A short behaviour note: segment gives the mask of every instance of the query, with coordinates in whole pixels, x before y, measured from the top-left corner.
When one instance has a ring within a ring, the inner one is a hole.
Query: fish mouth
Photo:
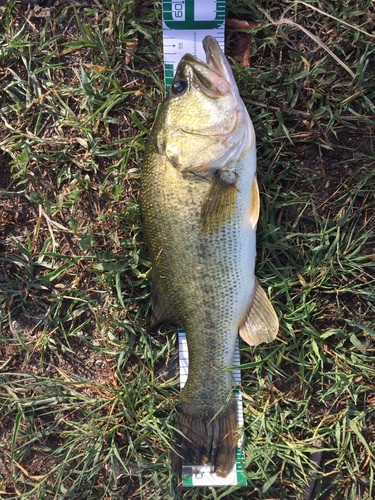
[[[214,70],[216,74],[220,76],[222,80],[225,80],[227,85],[227,91],[230,91],[236,94],[236,98],[238,96],[238,92],[236,83],[230,66],[227,59],[224,54],[215,38],[209,35],[203,39],[203,48],[205,52],[206,56],[206,62],[208,66]]]
[[[233,93],[238,94],[237,89],[231,69],[227,60],[215,38],[211,36],[206,36],[203,41],[203,45],[206,55],[206,63],[189,54],[185,54],[181,60],[176,72],[175,79],[186,79],[190,84],[195,84],[204,94],[213,99],[221,97],[228,93]]]

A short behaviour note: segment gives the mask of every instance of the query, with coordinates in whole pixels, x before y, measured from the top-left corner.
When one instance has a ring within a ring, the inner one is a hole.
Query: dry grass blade
[[[363,30],[357,26],[356,26],[336,17],[332,15],[327,12],[320,9],[311,4],[309,4],[299,0],[296,1],[297,4],[301,4],[308,8],[320,13],[321,14],[332,19],[333,19],[339,23],[344,25],[348,27],[365,35],[372,38],[375,38],[375,35],[374,35]]]
[[[264,9],[260,8],[259,9],[266,17],[272,25],[277,26],[288,25],[297,28],[302,31],[314,41],[318,45],[323,49],[341,66],[355,79],[355,75],[351,69],[335,54],[317,37],[304,27],[293,21],[289,19],[280,18],[279,20],[275,21],[272,18]]]

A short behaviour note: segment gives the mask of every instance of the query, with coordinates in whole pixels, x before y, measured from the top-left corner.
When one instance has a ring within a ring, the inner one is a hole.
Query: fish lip
[[[226,94],[231,91],[231,85],[226,76],[221,73],[219,69],[219,65],[215,66],[200,60],[190,54],[185,54],[181,60],[176,72],[176,76],[180,74],[182,78],[186,78],[190,84],[194,83],[199,89],[201,91],[209,97],[214,99]]]
[[[207,35],[203,40],[203,48],[205,52],[206,56],[206,62],[209,67],[214,70],[219,75],[225,79],[229,85],[228,91],[234,93],[238,98],[239,95],[236,82],[235,81],[233,73],[228,61],[216,39],[210,35]]]

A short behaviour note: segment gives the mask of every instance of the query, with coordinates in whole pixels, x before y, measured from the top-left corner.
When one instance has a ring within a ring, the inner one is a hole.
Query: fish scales
[[[190,391],[190,385],[194,383],[194,393],[197,385],[201,385],[207,401],[216,401],[220,392],[224,393],[221,403],[225,402],[231,383],[231,373],[221,371],[231,365],[239,323],[245,314],[249,301],[249,290],[253,288],[254,274],[254,262],[248,258],[248,250],[255,242],[255,235],[249,222],[248,232],[242,231],[238,238],[238,228],[242,226],[248,210],[245,199],[238,195],[238,209],[231,222],[213,235],[200,236],[200,212],[203,201],[210,186],[209,182],[193,175],[186,179],[162,156],[157,163],[154,156],[153,161],[146,160],[146,164],[153,165],[149,174],[153,178],[147,181],[147,172],[143,173],[146,184],[153,187],[144,196],[149,201],[141,205],[151,254],[156,256],[154,267],[160,277],[161,293],[169,298],[169,303],[176,312],[186,332],[189,348],[189,380],[182,394],[187,395]],[[237,189],[250,190],[253,179],[244,177],[244,181]],[[220,380],[217,390],[206,383],[207,379]],[[207,373],[203,374],[199,367],[204,367]],[[220,390],[223,379],[225,383],[224,390]],[[196,337],[196,331],[202,332]]]
[[[185,329],[189,353],[189,375],[177,407],[172,462],[173,468],[181,475],[183,465],[211,465],[219,477],[228,475],[235,461],[237,419],[231,372],[234,349],[239,329],[243,338],[252,345],[273,339],[277,332],[277,318],[264,292],[258,290],[254,272],[256,252],[255,228],[259,210],[259,197],[256,182],[256,153],[253,127],[239,95],[229,65],[214,39],[206,37],[207,64],[187,55],[182,59],[169,95],[162,105],[149,139],[141,177],[141,212],[152,263],[153,324],[166,320],[175,321]],[[250,307],[256,295],[261,306],[254,312]],[[205,119],[203,124],[199,119],[200,114]]]

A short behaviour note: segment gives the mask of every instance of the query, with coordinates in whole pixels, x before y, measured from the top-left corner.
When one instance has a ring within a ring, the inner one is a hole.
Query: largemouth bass
[[[254,272],[256,253],[256,226],[259,214],[259,194],[256,176],[256,149],[253,125],[241,98],[229,64],[215,39],[209,36],[203,41],[207,62],[203,62],[188,54],[182,58],[170,90],[160,109],[149,138],[141,178],[140,202],[145,234],[152,260],[152,326],[167,320],[179,323],[186,331],[189,355],[189,376],[177,404],[172,460],[172,468],[181,475],[183,466],[209,465],[218,476],[227,477],[235,461],[237,434],[236,406],[230,369],[238,333],[250,345],[273,341],[278,331],[278,319],[268,298],[257,282]]]

